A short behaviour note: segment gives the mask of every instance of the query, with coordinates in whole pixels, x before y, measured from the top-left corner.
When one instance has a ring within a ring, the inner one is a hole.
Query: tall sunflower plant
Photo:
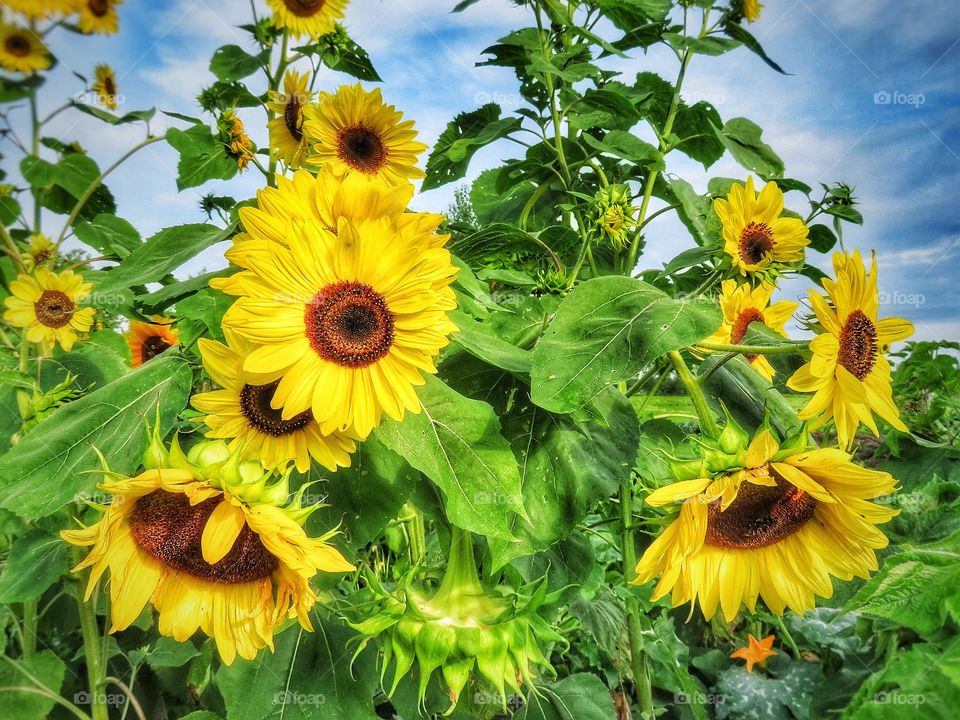
[[[905,521],[911,503],[947,497],[956,487],[918,476],[903,453],[937,444],[911,436],[892,384],[891,349],[913,333],[911,322],[884,314],[877,285],[884,258],[844,246],[843,225],[863,223],[851,187],[793,180],[755,122],[685,98],[684,81],[712,56],[736,52],[783,73],[748,29],[763,13],[759,2],[524,0],[526,26],[490,43],[479,64],[514,70],[522,103],[508,113],[495,102],[458,114],[431,145],[351,34],[348,0],[273,0],[251,4],[243,41],[216,49],[196,109],[136,110],[126,108],[121,75],[99,62],[66,103],[50,97],[46,83],[68,69],[53,54],[64,34],[115,36],[129,7],[120,0],[7,0],[0,14],[3,162],[0,168],[0,557],[0,692],[16,718],[453,718],[796,717],[867,713],[876,691],[959,693],[947,669],[919,679],[909,669],[926,658],[947,656],[956,620],[956,541],[944,509],[932,520]],[[169,145],[184,203],[201,188],[202,222],[167,227],[146,238],[123,216],[108,183],[120,166],[147,165],[150,145]],[[75,114],[111,138],[142,137],[101,166],[74,138],[53,136]],[[714,177],[700,190],[670,168],[681,155],[710,168],[726,156],[743,168],[739,178]],[[689,231],[690,245],[658,269],[642,256],[671,221]],[[447,213],[425,211],[417,193],[469,179]],[[676,59],[670,79],[646,68],[645,52],[658,46]],[[219,268],[197,275],[195,258],[220,242],[229,244]],[[508,158],[492,169],[470,168],[476,151],[494,143]],[[816,287],[792,300],[780,285],[797,275]],[[241,173],[260,186],[253,198],[230,197]],[[901,458],[864,454],[883,434]],[[947,478],[955,451],[942,442],[936,472]],[[479,13],[490,0],[465,0],[449,9]],[[906,563],[938,582],[910,584]]]

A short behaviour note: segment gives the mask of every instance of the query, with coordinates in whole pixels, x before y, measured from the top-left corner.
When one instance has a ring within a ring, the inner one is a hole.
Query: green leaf
[[[759,42],[739,23],[729,22],[724,27],[724,31],[732,38],[740,42],[751,51],[760,57],[766,64],[777,72],[787,75],[780,65],[775,62],[768,56]]]
[[[361,47],[348,36],[341,26],[337,27],[335,43],[319,43],[296,49],[307,55],[320,55],[325,65],[330,69],[350,75],[360,80],[372,82],[382,82],[381,78],[374,67],[366,50]]]
[[[96,386],[100,387],[126,374],[130,365],[130,352],[125,339],[113,330],[103,330],[95,333],[82,343],[78,343],[70,353],[60,351],[56,352],[54,358],[41,365],[44,370],[49,366],[58,367],[76,376],[78,385],[82,387]],[[57,382],[63,379],[62,375]]]
[[[514,513],[524,516],[518,467],[509,444],[500,433],[500,421],[488,403],[468,399],[433,377],[429,377],[418,393],[422,408],[419,414],[408,414],[402,422],[388,420],[375,431],[375,436],[431,480],[443,491],[448,518],[457,526],[475,533],[508,540],[512,539],[509,514]]]
[[[149,294],[137,298],[138,305],[148,314],[160,312],[181,300],[207,287],[211,279],[230,276],[238,270],[234,265],[232,267],[192,277],[186,280],[172,283],[161,288]]]
[[[939,542],[911,547],[886,559],[879,572],[861,588],[848,604],[848,608],[870,616],[889,619],[910,628],[923,635],[933,634],[951,617],[955,623],[960,617],[960,531]]]
[[[220,81],[231,82],[236,81],[251,75],[269,62],[269,50],[265,50],[255,56],[248,53],[236,45],[226,45],[217,49],[211,58],[209,69]]]
[[[539,693],[530,693],[526,699],[526,704],[513,716],[519,720],[610,720],[617,717],[609,690],[597,676],[590,673],[579,673],[567,677],[555,683],[549,683],[537,688]]]
[[[830,215],[855,224],[862,225],[864,221],[862,214],[853,207],[849,205],[834,204],[823,207],[824,212]]]
[[[201,652],[190,641],[178,642],[168,637],[160,637],[146,655],[147,664],[154,668],[181,667],[185,665],[192,659],[199,656]]]
[[[757,672],[749,673],[742,667],[736,667],[720,673],[715,689],[716,695],[725,699],[716,705],[716,717],[721,720],[749,717],[758,720],[812,720],[810,710],[815,691],[822,680],[822,668],[817,662],[794,661],[786,664],[786,669],[775,678]]]
[[[16,666],[10,662],[0,662],[0,697],[2,701],[5,720],[36,720],[48,717],[55,705],[55,698],[59,695],[66,670],[64,662],[51,650],[43,650],[28,659],[21,658]],[[26,692],[19,688],[34,688],[41,692]],[[81,702],[86,693],[81,691],[77,702]]]
[[[820,253],[829,253],[837,243],[837,236],[828,226],[820,224],[815,224],[809,226],[810,249]]]
[[[212,337],[219,340],[223,339],[222,327],[222,318],[236,298],[211,288],[204,288],[180,301],[176,305],[176,313],[181,319],[180,326],[184,334],[183,340],[187,345],[195,338],[203,336]]]
[[[156,112],[156,108],[128,112],[121,116],[116,115],[99,107],[78,102],[74,102],[73,107],[79,111],[113,125],[119,125],[137,122],[142,122],[147,123],[152,119]]]
[[[206,125],[199,124],[191,127],[185,131],[177,128],[170,128],[166,135],[168,143],[180,153],[177,185],[179,190],[199,186],[212,179],[227,180],[233,178],[238,172],[237,162],[227,154],[225,146]]]
[[[569,122],[573,127],[584,130],[596,127],[626,131],[640,120],[640,115],[632,102],[619,92],[603,89],[589,89],[576,101],[571,104],[567,111]]]
[[[34,74],[21,79],[14,79],[0,75],[0,103],[8,103],[28,97],[32,93],[45,82],[45,76],[38,74]]]
[[[34,528],[16,540],[10,549],[3,572],[0,576],[0,601],[7,604],[37,599],[65,573],[70,564],[70,555],[69,546],[58,537],[38,528]]]
[[[98,302],[108,303],[110,294],[132,287],[155,281],[171,272],[196,256],[200,252],[216,243],[229,238],[233,231],[232,226],[223,229],[207,224],[187,224],[164,229],[136,248],[116,268],[90,273],[87,278],[94,282],[94,293],[101,298]]]
[[[92,220],[77,222],[73,230],[78,239],[92,248],[106,255],[116,255],[122,258],[134,251],[141,243],[140,233],[128,221],[111,214],[98,214]]]
[[[676,176],[665,181],[668,189],[673,194],[680,206],[677,210],[680,219],[688,229],[696,242],[702,247],[712,246],[720,240],[721,224],[713,209],[713,203],[710,197],[701,195],[686,181]]]
[[[514,373],[529,374],[531,364],[531,352],[521,349],[502,339],[485,324],[459,311],[455,311],[450,314],[450,319],[459,327],[459,332],[453,335],[453,341],[475,356],[495,366]]]
[[[562,302],[553,321],[534,350],[532,373],[533,401],[541,407],[556,412],[570,412],[582,407],[606,387],[634,377],[647,363],[669,351],[686,347],[709,336],[720,324],[719,312],[710,304],[672,298],[649,284],[628,277],[608,276],[589,280],[576,287]]]
[[[140,430],[146,417],[152,422],[159,401],[161,434],[170,430],[177,415],[186,404],[192,384],[192,375],[189,365],[181,356],[168,352],[138,369],[78,400],[63,405],[0,459],[1,505],[21,516],[33,518],[46,516],[76,499],[81,491],[89,492],[96,485],[100,462],[94,447],[109,458],[112,470],[124,474],[131,473],[139,467],[147,442],[146,433]]]
[[[762,142],[762,129],[751,121],[745,118],[734,118],[726,123],[722,129],[715,129],[720,140],[742,167],[756,172],[765,177],[782,175],[784,171],[784,166],[783,162],[770,146]]]
[[[551,414],[528,401],[526,388],[520,388],[510,411],[501,415],[504,436],[509,440],[520,466],[524,509],[537,522],[529,524],[514,520],[512,530],[521,542],[488,541],[497,568],[514,558],[546,549],[565,536],[605,499],[616,493],[620,482],[629,479],[637,453],[639,438],[639,423],[628,398],[612,388],[601,394],[591,406],[589,419]]]
[[[22,209],[20,203],[13,197],[8,195],[4,197],[0,197],[0,224],[5,225],[11,225],[20,215]]]
[[[470,159],[478,149],[512,133],[520,128],[520,118],[500,118],[501,111],[500,106],[495,103],[489,103],[474,111],[461,113],[450,122],[435,144],[427,164],[422,190],[432,189],[465,176]]]
[[[718,112],[711,104],[702,101],[690,106],[681,104],[678,108],[672,132],[678,139],[674,144],[675,148],[701,163],[706,170],[723,156],[724,146],[716,136],[713,127],[721,125],[722,120]]]
[[[239,658],[230,666],[221,667],[217,672],[215,681],[224,699],[227,720],[332,720],[337,717],[352,720],[377,720],[372,700],[378,684],[378,675],[373,648],[366,650],[352,663],[354,648],[348,645],[357,638],[354,632],[336,623],[322,619],[314,612],[311,620],[315,630],[312,634],[296,626],[287,629],[276,638],[276,649],[274,653],[263,651],[252,662]]]
[[[601,141],[590,135],[582,136],[587,143],[599,151],[607,153],[636,164],[649,166],[654,169],[662,170],[664,166],[660,152],[651,144],[641,140],[630,133],[622,130],[611,130],[605,134]]]

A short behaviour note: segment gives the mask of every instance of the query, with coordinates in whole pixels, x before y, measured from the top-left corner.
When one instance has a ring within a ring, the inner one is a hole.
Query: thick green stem
[[[451,525],[451,541],[446,572],[439,588],[434,598],[434,602],[444,604],[448,601],[455,602],[457,598],[467,595],[480,596],[482,592],[473,551],[472,533]]]
[[[88,678],[90,698],[90,705],[92,720],[109,720],[105,694],[106,680],[106,670],[105,659],[101,652],[100,637],[94,601],[92,597],[90,602],[84,602],[82,585],[77,587],[77,598]]]
[[[772,346],[762,345],[748,345],[699,342],[696,347],[706,350],[721,352],[740,353],[753,355],[760,354],[789,354],[801,352],[805,350],[809,347],[809,343],[805,342],[793,342],[789,344]]]
[[[22,652],[22,656],[24,660],[29,660],[35,654],[37,644],[38,602],[35,598],[34,600],[28,600],[23,603],[23,628],[22,639],[23,643]]]
[[[690,371],[679,352],[671,351],[668,356],[676,371],[681,382],[684,386],[694,405],[702,433],[708,437],[715,438],[719,436],[719,431],[714,414],[710,409],[702,390],[699,384]]]
[[[645,651],[640,620],[640,607],[635,597],[632,593],[627,596],[627,610],[628,636],[630,645],[631,667],[637,694],[637,700],[643,720],[651,720],[655,717],[652,698],[652,688],[649,667]],[[621,515],[623,571],[625,580],[629,583],[635,578],[637,561],[632,508],[633,497],[631,481],[627,480],[620,485],[620,511]]]

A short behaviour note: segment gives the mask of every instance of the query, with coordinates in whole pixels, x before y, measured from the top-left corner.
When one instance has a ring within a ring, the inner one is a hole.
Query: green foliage
[[[227,180],[235,176],[238,170],[236,161],[229,156],[224,145],[209,127],[203,124],[196,124],[186,130],[171,127],[167,132],[167,142],[180,153],[177,184],[179,190],[200,186],[212,179]]]

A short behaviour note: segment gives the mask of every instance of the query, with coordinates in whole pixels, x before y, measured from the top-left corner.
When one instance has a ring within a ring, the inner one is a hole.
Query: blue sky
[[[813,184],[841,180],[855,187],[867,223],[846,232],[847,247],[879,251],[882,314],[908,317],[917,325],[917,339],[960,338],[960,302],[954,289],[960,251],[960,220],[957,197],[960,161],[960,4],[949,0],[768,0],[760,20],[749,28],[791,76],[779,76],[743,48],[718,58],[697,58],[688,73],[685,94],[690,101],[712,101],[725,119],[744,115],[764,127],[766,139],[785,160],[788,175]],[[423,141],[432,143],[455,113],[494,99],[509,108],[518,106],[513,72],[474,65],[481,51],[511,30],[528,24],[524,12],[505,0],[482,0],[464,14],[447,13],[454,0],[351,0],[345,22],[352,36],[368,50],[383,79],[384,96],[417,122]],[[109,62],[118,72],[125,111],[153,106],[191,114],[198,113],[193,97],[213,79],[206,68],[213,49],[225,43],[249,45],[248,36],[232,26],[249,21],[247,0],[173,0],[151,3],[128,0],[120,9],[121,35],[91,39],[59,32],[50,41],[61,60],[43,100],[49,110],[62,96],[80,90],[70,69],[89,75],[97,62]],[[115,174],[110,184],[119,201],[119,211],[147,236],[165,226],[202,219],[196,203],[204,191],[250,198],[257,188],[259,173],[251,172],[236,180],[177,193],[175,183],[176,156],[168,147],[155,144]],[[80,141],[103,166],[144,137],[142,128],[108,127],[78,114],[64,114],[48,127],[48,134]],[[651,225],[643,264],[654,267],[691,244],[680,225],[665,216]],[[743,177],[743,170],[726,157],[708,171],[678,155],[668,158],[669,169],[704,191],[709,176]],[[615,63],[630,78],[643,69],[674,77],[677,63],[670,53],[655,49]],[[514,152],[507,142],[480,151],[471,166],[471,178]],[[450,204],[454,185],[416,196],[416,208],[442,211]],[[267,142],[262,116],[252,111],[243,117],[259,145]],[[189,273],[224,264],[218,247],[192,263]],[[328,71],[317,84],[327,90],[350,79]],[[804,279],[785,284],[783,295],[792,298],[805,294]],[[150,129],[157,133],[175,122],[159,116]]]

